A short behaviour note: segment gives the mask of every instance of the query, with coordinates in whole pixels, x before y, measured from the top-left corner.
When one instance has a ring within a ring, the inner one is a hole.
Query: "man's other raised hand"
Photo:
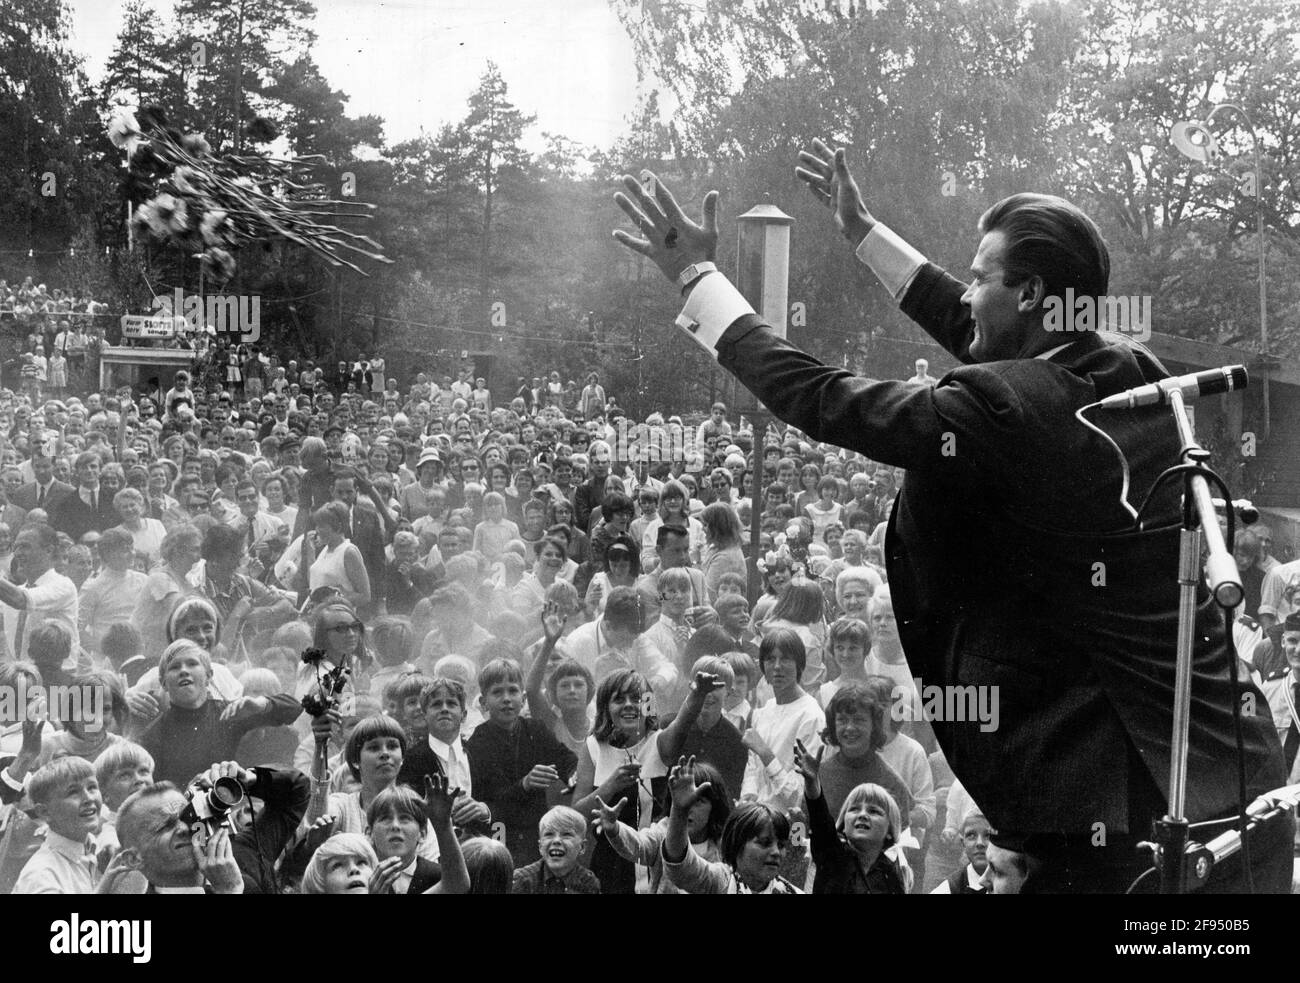
[[[624,175],[623,182],[626,193],[615,193],[615,201],[641,233],[639,238],[624,230],[615,230],[613,234],[618,242],[651,259],[671,281],[675,281],[681,272],[694,263],[715,260],[718,239],[717,208],[719,196],[718,191],[710,191],[704,198],[702,225],[697,225],[684,215],[667,187],[650,171],[641,171],[641,181],[630,175]]]
[[[796,167],[795,176],[807,185],[817,199],[833,211],[837,226],[845,237],[856,247],[877,223],[866,207],[861,193],[848,168],[845,148],[834,149],[819,139],[813,139],[810,149],[799,152],[800,166]]]

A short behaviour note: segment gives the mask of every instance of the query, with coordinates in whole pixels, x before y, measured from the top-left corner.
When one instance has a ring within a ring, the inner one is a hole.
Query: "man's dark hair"
[[[675,524],[663,524],[658,530],[656,536],[656,549],[663,549],[667,542],[669,536],[676,536],[689,537],[689,531],[686,527]]]
[[[611,522],[615,516],[621,513],[628,514],[635,514],[635,507],[631,499],[623,493],[617,492],[607,493],[601,503],[601,514],[605,522]]]
[[[222,523],[213,526],[204,533],[201,549],[202,558],[208,561],[226,559],[234,559],[242,555],[244,546],[244,535],[231,526]]]
[[[1042,278],[1045,297],[1064,297],[1067,288],[1072,288],[1077,296],[1099,297],[1107,293],[1110,269],[1108,250],[1096,225],[1076,206],[1056,196],[1033,193],[1019,193],[1001,200],[986,211],[979,221],[979,230],[985,234],[1000,231],[1006,236],[1003,283],[1007,286],[1015,286],[1036,275]]]

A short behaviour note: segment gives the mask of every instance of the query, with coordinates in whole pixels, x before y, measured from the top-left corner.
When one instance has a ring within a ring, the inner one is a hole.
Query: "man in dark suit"
[[[78,480],[78,488],[62,498],[50,512],[51,523],[56,530],[67,534],[77,543],[86,532],[93,530],[100,532],[119,524],[121,520],[113,506],[112,496],[101,491],[99,478],[101,467],[101,460],[98,454],[92,451],[84,451],[75,458],[74,470]]]
[[[598,511],[604,499],[606,482],[610,472],[612,453],[610,446],[605,441],[593,441],[588,448],[588,477],[576,489],[573,494],[575,517],[575,525],[585,533],[590,532],[590,524],[593,511]]]
[[[1026,890],[1122,892],[1150,863],[1136,848],[1167,807],[1177,619],[1178,488],[1165,484],[1139,533],[1120,503],[1120,471],[1111,448],[1075,420],[1074,411],[1109,395],[1168,375],[1145,349],[1092,332],[1056,334],[1043,321],[1047,298],[1106,295],[1110,259],[1095,225],[1069,202],[1043,195],[1013,195],[985,213],[969,286],[945,274],[870,215],[839,151],[816,142],[798,173],[836,213],[837,224],[906,312],[962,363],[935,385],[867,380],[817,361],[773,334],[723,275],[705,266],[717,248],[716,192],[706,198],[704,228],[691,223],[652,174],[653,195],[629,176],[616,199],[643,236],[618,231],[615,238],[651,259],[689,295],[678,324],[781,418],[808,433],[908,471],[887,529],[887,563],[898,626],[912,674],[931,684],[974,688],[999,702],[999,724],[935,719],[934,730],[953,770],[994,826],[1034,862]],[[1228,817],[1237,810],[1237,757],[1222,619],[1202,586],[1197,621],[1186,813],[1193,822]],[[1133,487],[1145,492],[1161,470],[1178,460],[1179,440],[1166,412],[1153,407],[1107,419],[1108,429],[1130,463]],[[1284,784],[1281,749],[1265,718],[1242,719],[1247,796]],[[1289,892],[1292,821],[1289,816],[1253,845],[1253,881],[1258,891]],[[1241,890],[1243,871],[1232,860],[1214,870],[1208,891]]]
[[[344,532],[361,553],[370,580],[372,599],[377,603],[384,599],[386,586],[386,546],[396,531],[396,523],[372,484],[355,469],[343,467],[335,470],[333,486],[334,499],[348,508],[349,526]],[[358,502],[358,490],[370,497],[370,502]]]
[[[41,508],[50,513],[61,500],[74,491],[73,486],[54,478],[54,461],[41,453],[32,457],[32,464],[35,480],[22,486],[16,490],[11,498],[11,503],[29,512],[35,508]]]

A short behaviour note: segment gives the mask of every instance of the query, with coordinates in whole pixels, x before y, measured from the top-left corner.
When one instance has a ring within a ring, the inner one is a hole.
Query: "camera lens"
[[[244,788],[235,778],[224,777],[217,780],[209,793],[209,803],[214,812],[225,812],[241,803],[244,797]]]

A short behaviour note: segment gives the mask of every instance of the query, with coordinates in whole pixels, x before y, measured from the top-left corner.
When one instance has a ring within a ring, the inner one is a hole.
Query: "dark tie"
[[[15,633],[15,645],[16,659],[20,661],[26,659],[26,633],[29,610],[29,606],[25,606],[19,610]],[[35,585],[29,580],[25,587],[30,588]]]
[[[1300,732],[1293,715],[1283,746],[1286,767],[1289,773],[1294,765],[1300,745]],[[1292,706],[1300,707],[1300,682],[1292,684]]]
[[[254,544],[255,532],[254,522],[252,518],[248,519],[247,540],[247,546],[251,554],[251,552]]]

